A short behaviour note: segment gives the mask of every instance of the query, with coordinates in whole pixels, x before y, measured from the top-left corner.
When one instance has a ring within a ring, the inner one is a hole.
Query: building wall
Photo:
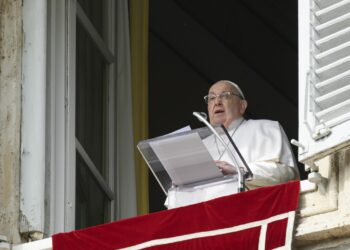
[[[350,249],[350,158],[350,148],[348,147],[336,152],[333,156],[328,156],[318,162],[319,171],[324,179],[318,189],[312,192],[305,193],[300,196],[300,201],[298,215],[296,221],[294,245],[297,249],[313,250],[320,249]]]
[[[22,38],[22,0],[0,0],[0,235],[6,236],[8,241],[15,243],[20,242],[19,227],[19,177],[20,155],[20,134],[21,112],[21,60]]]

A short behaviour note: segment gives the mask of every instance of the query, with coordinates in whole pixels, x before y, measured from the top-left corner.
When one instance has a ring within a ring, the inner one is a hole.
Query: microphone
[[[207,114],[204,112],[199,112],[204,119],[207,120],[208,118]]]
[[[247,172],[244,176],[244,178],[252,178],[253,176],[253,174],[251,170],[245,160],[240,151],[229,134],[226,128],[221,124],[222,125],[220,125],[223,130],[228,138],[231,144],[234,148],[242,162],[245,167],[247,171]]]
[[[223,139],[210,123],[206,120],[207,117],[205,113],[203,112],[193,112],[194,117],[195,116],[209,128],[222,144],[225,148],[228,153],[231,154],[232,157],[235,158],[233,154],[229,148],[228,147],[228,146]],[[239,167],[234,164],[234,168],[235,167],[237,171],[238,183],[238,193],[244,191],[244,177],[239,168]],[[221,125],[221,126],[226,133],[227,133],[227,131],[223,125]],[[206,117],[204,118],[202,115],[202,113],[204,113]],[[231,138],[230,138],[231,140],[233,139]],[[236,148],[235,148],[235,149],[239,150]]]
[[[237,153],[242,162],[245,167],[247,171],[245,178],[249,178],[253,177],[253,174],[250,168],[246,162],[240,151],[229,134],[226,128],[221,124],[220,126],[228,138],[231,144]],[[206,124],[212,131],[220,140],[223,144],[224,145],[226,145],[226,143],[224,143],[221,137],[217,132],[207,121],[207,117],[206,113],[202,112],[193,112],[193,115],[197,117],[200,121]],[[231,152],[228,148],[225,149]],[[205,115],[205,119],[204,117]]]

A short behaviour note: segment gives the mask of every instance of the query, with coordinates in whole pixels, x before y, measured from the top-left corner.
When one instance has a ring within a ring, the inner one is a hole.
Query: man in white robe
[[[246,162],[253,174],[252,178],[246,181],[246,185],[249,189],[286,182],[295,179],[299,179],[299,174],[296,162],[292,153],[289,142],[280,124],[276,121],[264,120],[247,120],[243,118],[246,109],[248,104],[240,87],[231,81],[222,80],[213,84],[204,98],[208,105],[209,122],[213,125],[224,125],[230,135],[237,146]],[[169,190],[168,195],[168,208],[177,207],[191,204],[221,196],[237,192],[237,183],[232,182],[215,185],[205,186],[193,189],[189,189],[178,187]],[[241,161],[237,160],[238,156],[233,159],[222,144],[217,140],[215,136],[211,136],[203,140],[218,167],[224,175],[232,175],[233,177],[237,174],[236,165],[243,171],[247,171]],[[231,147],[229,140],[226,138],[226,144]]]

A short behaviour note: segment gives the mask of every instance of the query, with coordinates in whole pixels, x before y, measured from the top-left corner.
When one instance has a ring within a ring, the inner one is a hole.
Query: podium
[[[143,157],[157,181],[168,198],[166,204],[168,208],[174,208],[193,204],[205,201],[222,196],[233,194],[239,192],[239,175],[223,175],[216,165],[214,160],[219,160],[228,162],[233,166],[237,167],[238,171],[245,167],[235,147],[231,145],[230,141],[222,126],[216,126],[211,128],[205,127],[197,129],[179,132],[142,141],[138,143],[138,148]]]

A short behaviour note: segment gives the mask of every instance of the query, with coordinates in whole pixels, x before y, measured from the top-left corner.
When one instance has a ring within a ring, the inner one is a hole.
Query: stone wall
[[[20,139],[21,105],[21,61],[22,39],[22,0],[0,0],[0,235],[6,236],[8,241],[15,243],[20,242],[19,227],[19,177],[20,155]]]
[[[326,157],[318,162],[319,170],[324,179],[318,189],[312,192],[301,194],[300,199],[300,209],[296,221],[296,229],[294,241],[294,245],[296,249],[312,250],[321,249],[350,249],[350,148],[345,148],[331,156]]]

